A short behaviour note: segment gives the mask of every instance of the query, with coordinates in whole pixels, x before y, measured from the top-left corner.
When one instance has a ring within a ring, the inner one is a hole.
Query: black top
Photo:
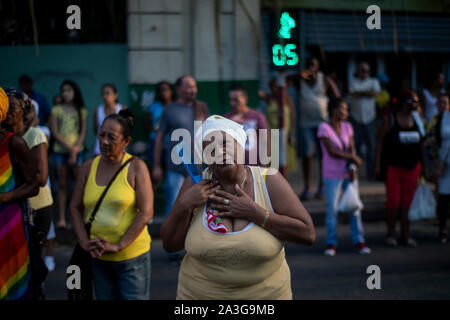
[[[387,134],[385,142],[387,163],[389,165],[410,170],[415,168],[415,167],[421,160],[421,140],[422,138],[418,127],[415,121],[413,126],[408,128],[400,126],[397,120],[396,113],[393,116],[393,125]]]

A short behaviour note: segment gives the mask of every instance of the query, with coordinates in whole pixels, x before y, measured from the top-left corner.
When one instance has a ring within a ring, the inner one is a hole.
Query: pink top
[[[330,124],[326,122],[322,122],[318,129],[318,137],[321,138],[323,137],[331,139],[332,142],[335,148],[344,151],[343,142],[345,145],[345,149],[348,149],[350,145],[350,137],[354,136],[352,125],[348,122],[341,122],[341,133],[339,137],[334,129]],[[329,154],[327,149],[322,140],[321,139],[320,143],[322,151],[322,174],[324,178],[332,179],[341,178],[346,178],[348,175],[346,165],[348,160],[333,157]]]

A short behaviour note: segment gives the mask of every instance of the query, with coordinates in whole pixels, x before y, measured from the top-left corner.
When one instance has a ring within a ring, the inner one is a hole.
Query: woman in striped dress
[[[22,214],[22,202],[38,193],[38,186],[34,167],[31,160],[29,151],[25,142],[22,138],[13,134],[10,129],[12,124],[23,115],[23,110],[26,102],[24,94],[16,90],[7,90],[8,96],[0,87],[0,217],[0,300],[31,299],[31,288],[30,263],[26,232]]]

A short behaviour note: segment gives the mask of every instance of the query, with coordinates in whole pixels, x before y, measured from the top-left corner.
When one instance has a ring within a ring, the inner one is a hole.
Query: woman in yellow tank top
[[[182,187],[179,195],[168,217],[161,228],[161,236],[164,248],[170,252],[186,249],[186,254],[181,265],[178,282],[177,299],[292,299],[290,272],[285,258],[284,241],[312,245],[315,240],[314,226],[311,218],[288,183],[277,170],[244,165],[242,156],[245,144],[246,135],[241,126],[233,121],[214,115],[207,119],[197,133],[195,139],[197,150],[203,150],[203,155],[211,155],[202,159],[211,166],[203,172],[203,180],[194,185],[189,177]],[[210,220],[226,228],[226,233],[217,232],[210,224]]]
[[[110,115],[104,120],[99,133],[101,155],[85,163],[82,168],[80,177],[75,188],[70,207],[70,217],[80,245],[85,250],[90,252],[93,259],[92,265],[93,281],[96,298],[102,300],[130,299],[134,300],[149,299],[150,285],[150,236],[147,229],[147,224],[153,216],[153,194],[149,172],[143,161],[135,159],[122,170],[113,182],[107,192],[92,224],[90,238],[88,238],[84,227],[101,195],[114,174],[131,156],[124,151],[131,141],[132,130],[134,119],[130,110],[123,110],[118,114]]]

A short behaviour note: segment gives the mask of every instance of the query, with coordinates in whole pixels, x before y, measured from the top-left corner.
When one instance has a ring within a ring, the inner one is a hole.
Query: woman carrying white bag
[[[339,195],[341,190],[344,190],[345,201],[341,205],[349,205],[354,208],[342,208],[350,214],[350,231],[353,245],[355,250],[360,254],[371,254],[371,249],[366,247],[364,239],[364,232],[361,219],[361,214],[362,204],[359,199],[357,188],[356,171],[357,166],[361,166],[362,160],[357,156],[354,141],[353,129],[350,123],[346,121],[348,116],[348,107],[345,101],[341,99],[334,99],[329,102],[328,107],[329,117],[330,121],[321,123],[318,130],[318,137],[319,137],[323,155],[322,160],[322,172],[327,204],[326,215],[326,229],[327,231],[325,256],[333,256],[336,254],[337,240],[336,228],[337,222]]]

